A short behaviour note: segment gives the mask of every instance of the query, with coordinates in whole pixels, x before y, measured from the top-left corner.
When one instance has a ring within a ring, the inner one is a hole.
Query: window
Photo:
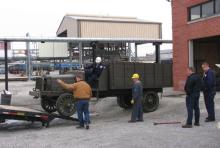
[[[212,0],[211,2],[203,4],[202,5],[202,17],[206,17],[214,14],[214,3]]]
[[[210,1],[199,4],[195,6],[193,6],[189,8],[188,9],[189,17],[189,21],[195,20],[198,19],[207,17],[212,16],[218,14],[220,14],[220,0],[210,0]]]
[[[220,13],[220,0],[216,0],[215,3],[215,11],[216,13]]]
[[[193,20],[197,19],[201,17],[200,14],[201,11],[200,8],[201,10],[200,6],[196,6],[196,7],[191,8],[190,12],[191,16],[190,14],[190,19]]]

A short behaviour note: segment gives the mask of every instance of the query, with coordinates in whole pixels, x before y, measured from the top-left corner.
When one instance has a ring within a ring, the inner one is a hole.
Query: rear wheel
[[[117,99],[117,103],[121,108],[128,109],[132,107],[131,101],[131,97],[127,96],[118,96]]]
[[[56,106],[56,98],[48,97],[42,97],[41,100],[41,105],[44,110],[49,113],[56,112],[57,111]]]
[[[73,99],[73,95],[69,93],[63,93],[65,94],[61,94],[58,98],[56,104],[58,113],[63,116],[71,116],[75,113],[76,109],[74,100]]]
[[[157,93],[152,91],[150,92],[146,92],[144,93],[143,102],[142,101],[143,105],[143,111],[146,112],[152,112],[156,110],[157,110],[157,109],[159,105],[159,97]]]

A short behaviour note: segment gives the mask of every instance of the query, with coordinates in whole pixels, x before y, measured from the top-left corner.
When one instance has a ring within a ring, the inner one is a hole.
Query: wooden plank
[[[43,112],[36,110],[23,107],[15,106],[1,105],[0,104],[0,109],[8,110],[13,111],[17,111],[28,112],[39,113],[43,113]]]

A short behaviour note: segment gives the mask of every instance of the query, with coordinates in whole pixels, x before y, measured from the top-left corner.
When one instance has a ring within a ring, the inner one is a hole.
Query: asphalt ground
[[[126,122],[130,119],[131,110],[125,110],[119,107],[116,102],[116,98],[112,97],[103,99],[97,102],[92,101],[90,107],[92,118],[92,122],[90,130],[81,129],[81,130],[75,128],[78,123],[59,119],[53,120],[49,128],[45,128],[41,126],[41,123],[36,123],[32,124],[28,122],[9,120],[5,123],[0,125],[0,147],[5,148],[82,148],[159,148],[220,148],[220,93],[217,93],[215,100],[216,104],[216,122],[206,123],[204,121],[207,115],[204,104],[203,96],[200,97],[201,119],[201,126],[190,129],[182,129],[181,124],[161,125],[153,125],[154,122],[163,122],[178,121],[185,123],[186,116],[185,99],[185,95],[174,94],[170,88],[165,90],[166,96],[160,100],[160,105],[157,111],[150,113],[144,113],[144,122],[134,123],[130,123]],[[13,94],[12,101],[12,105],[22,106],[37,109],[41,109],[40,104],[40,100],[33,99],[28,93],[34,86],[34,82],[9,82],[9,89]],[[0,81],[0,90],[4,90],[4,83]]]

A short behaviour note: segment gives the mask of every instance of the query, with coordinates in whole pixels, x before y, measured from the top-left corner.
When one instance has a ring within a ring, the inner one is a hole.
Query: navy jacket
[[[132,89],[132,98],[136,101],[141,100],[143,97],[143,87],[141,82],[139,81],[138,81],[134,83]]]
[[[201,80],[200,76],[194,73],[192,74],[189,76],[188,76],[186,81],[185,86],[184,88],[187,95],[191,95],[196,93],[200,93],[201,87]]]
[[[211,69],[210,69],[206,72],[205,73],[203,77],[203,85],[204,89],[203,87],[204,92],[216,92],[216,77],[215,72]]]
[[[96,75],[98,78],[100,76],[103,70],[104,68],[105,70],[105,65],[101,63],[99,64],[94,63],[90,65],[84,68],[87,69],[91,69],[93,75]]]

